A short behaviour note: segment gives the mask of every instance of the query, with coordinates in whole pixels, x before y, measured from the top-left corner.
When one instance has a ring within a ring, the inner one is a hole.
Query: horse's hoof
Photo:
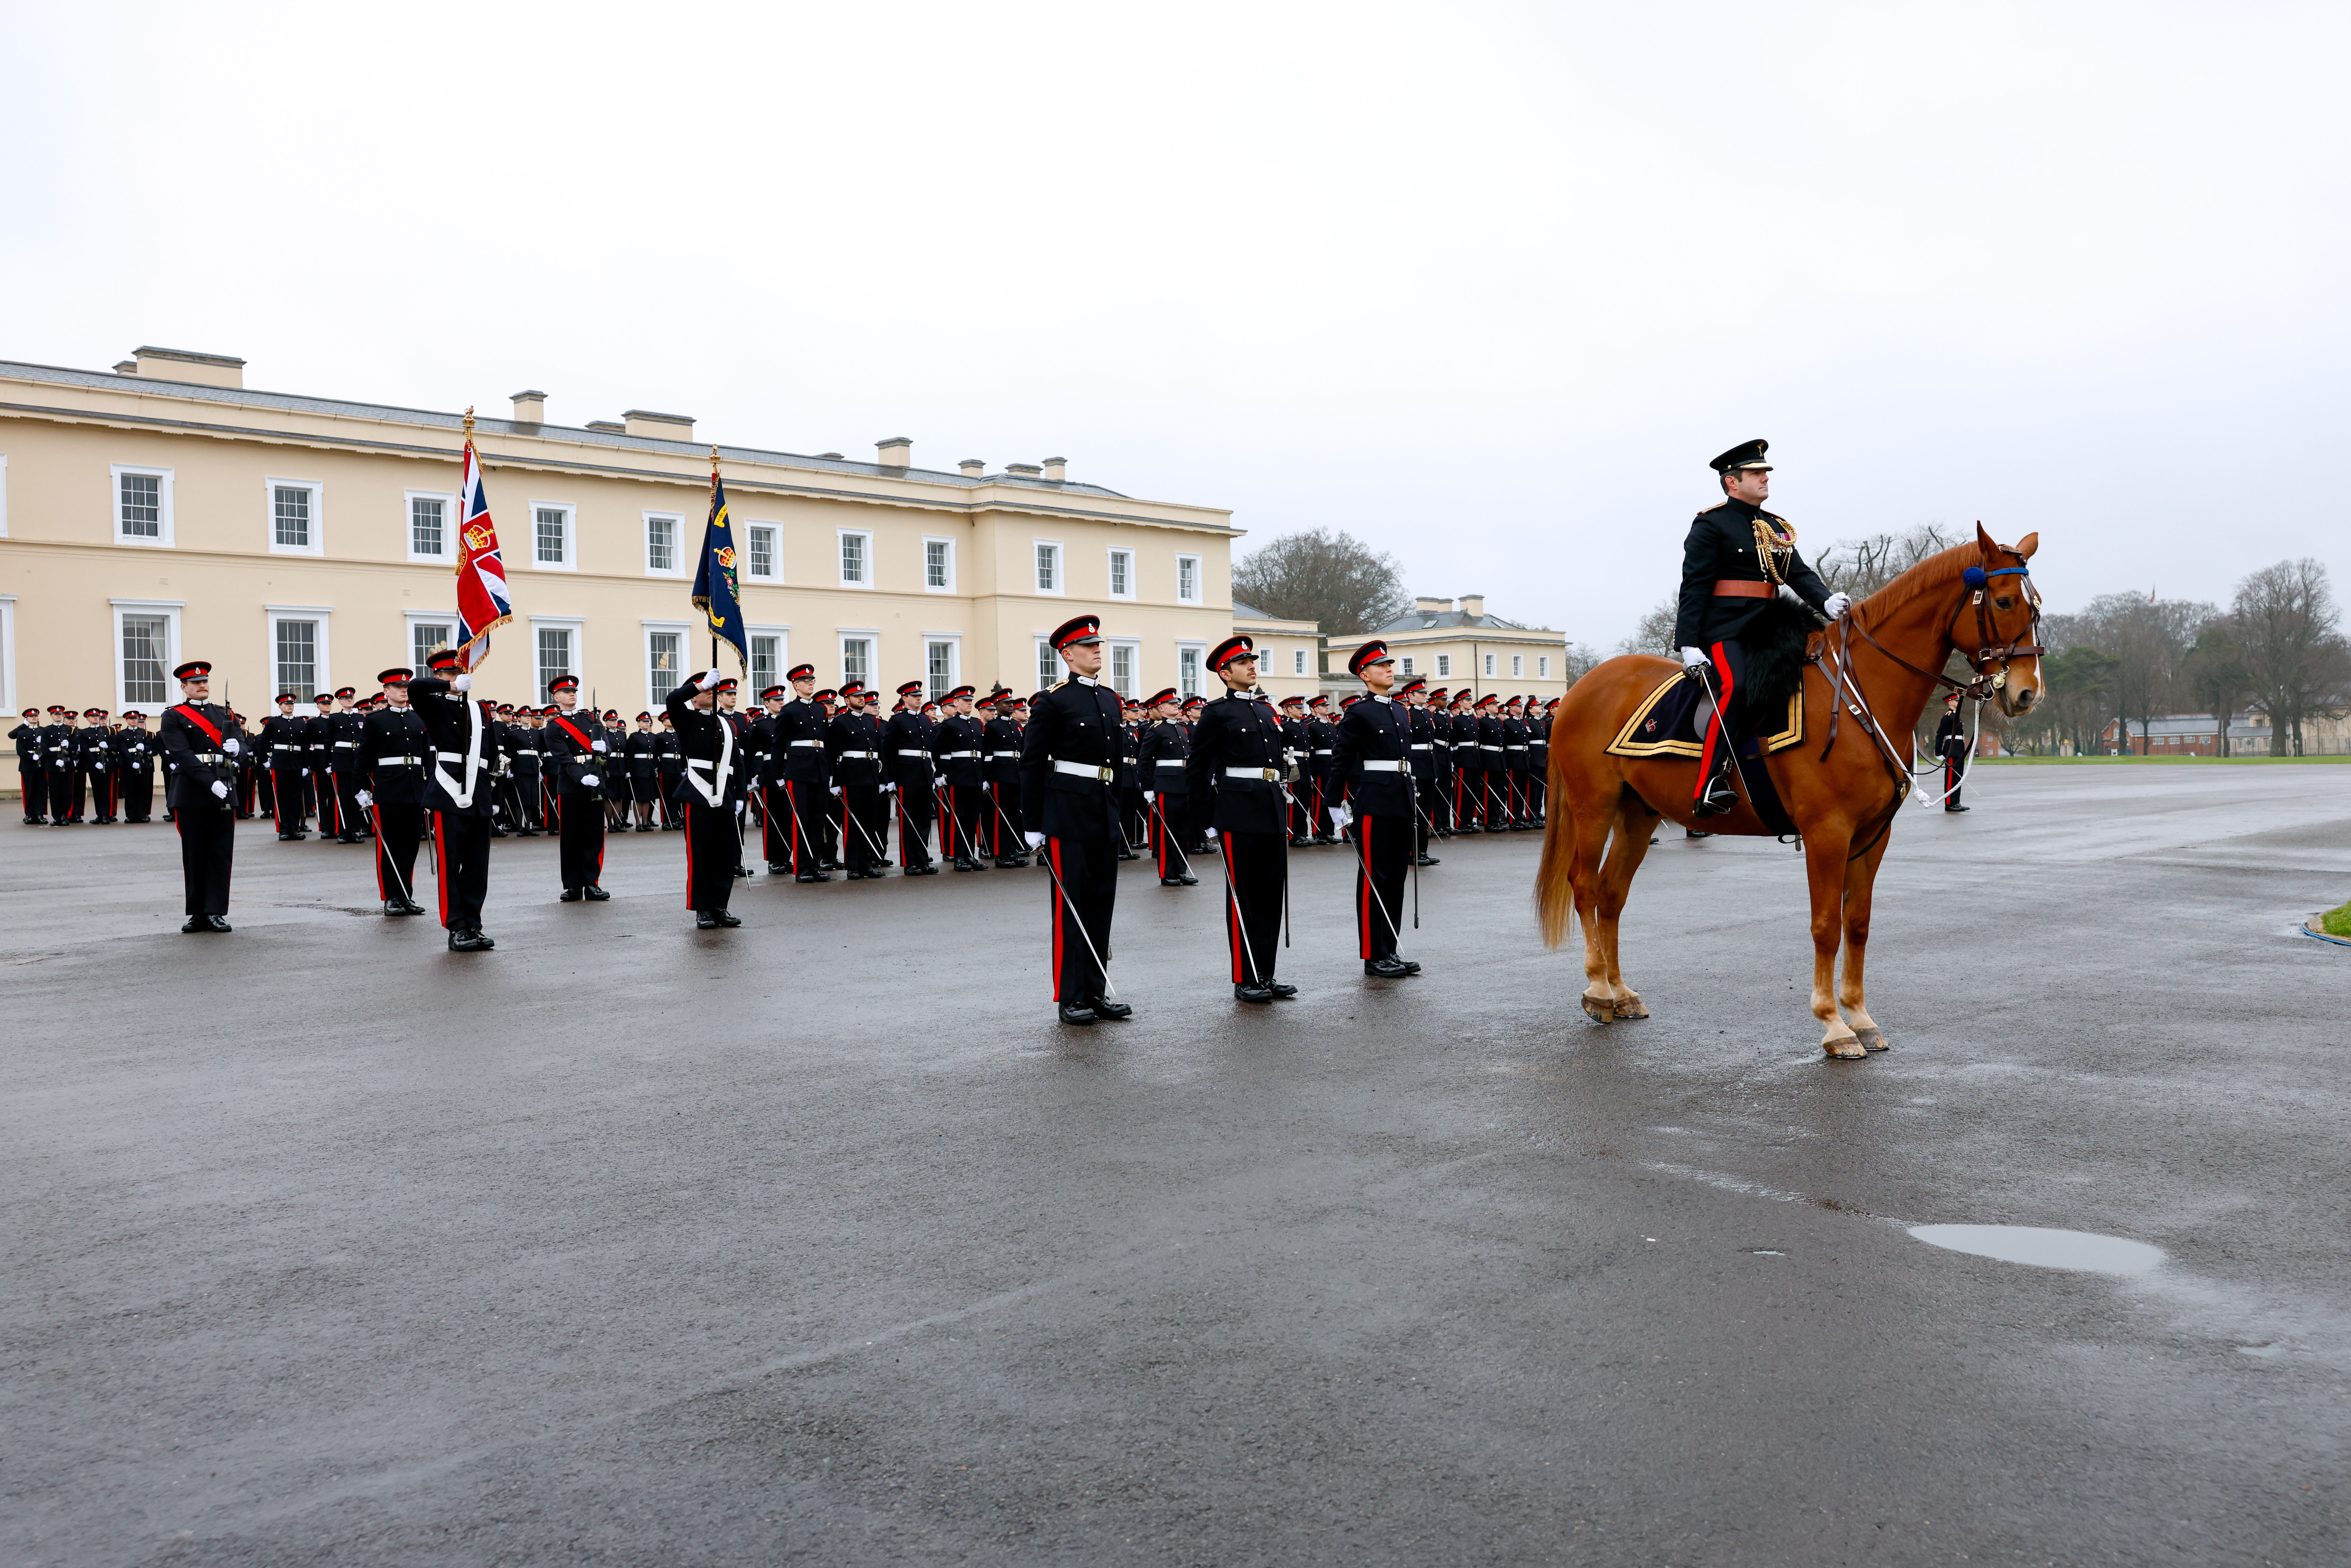
[[[1651,1015],[1637,994],[1628,993],[1625,998],[1615,1002],[1614,1009],[1614,1016],[1619,1019],[1645,1019]]]
[[[1823,1049],[1829,1057],[1840,1060],[1860,1060],[1866,1054],[1860,1038],[1848,1032],[1844,1037],[1834,1037],[1823,1040]]]
[[[1609,999],[1587,995],[1580,998],[1583,1009],[1594,1022],[1605,1024],[1612,1021],[1616,1015],[1614,1005]]]
[[[1881,1030],[1874,1025],[1859,1030],[1857,1038],[1866,1052],[1883,1052],[1890,1048]]]

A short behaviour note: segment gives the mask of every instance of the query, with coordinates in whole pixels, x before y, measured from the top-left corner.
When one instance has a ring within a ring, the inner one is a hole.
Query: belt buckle
[[[1097,769],[1099,780],[1105,783],[1114,782],[1116,775],[1115,768],[1104,766]]]
[[[1281,770],[1270,768],[1260,769],[1264,780],[1278,783],[1281,781]]]

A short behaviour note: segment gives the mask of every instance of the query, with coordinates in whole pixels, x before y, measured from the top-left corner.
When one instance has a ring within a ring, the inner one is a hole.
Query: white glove
[[[715,667],[697,679],[696,685],[699,690],[707,691],[713,689],[723,677],[720,671]]]
[[[897,786],[894,782],[885,782],[880,787],[883,793],[891,793],[896,791]]]
[[[609,748],[608,743],[604,740],[599,739],[590,743],[590,749],[595,752],[600,753],[607,752]]]
[[[601,781],[599,776],[592,774],[586,774],[582,776],[581,782],[585,785],[591,787],[598,786]]]
[[[105,770],[106,765],[102,762],[93,762],[92,767],[92,771],[101,771]]]
[[[458,674],[450,683],[452,689],[461,692],[469,691],[472,684],[470,674]]]
[[[1706,665],[1710,662],[1702,648],[1685,646],[1680,651],[1681,661],[1686,669],[1696,669]]]
[[[1343,828],[1350,819],[1350,811],[1346,806],[1331,808],[1328,814],[1334,828]]]
[[[373,803],[372,792],[364,789],[356,792],[354,796],[356,802],[363,808],[371,808]]]
[[[241,751],[241,744],[237,738],[231,737],[224,742],[224,749],[227,754],[235,755]],[[142,746],[140,750],[145,749]]]
[[[1046,834],[1037,831],[1028,831],[1024,836],[1029,848],[1032,850],[1041,849],[1046,841]]]
[[[1850,595],[1838,591],[1829,596],[1823,605],[1823,613],[1834,620],[1845,614],[1852,603]]]
[[[214,780],[210,787],[213,794],[218,799],[225,800],[229,798],[229,789],[225,782]]]
[[[1142,792],[1142,796],[1147,804],[1153,802],[1155,799],[1155,791],[1146,789]]]
[[[1205,830],[1205,841],[1214,843],[1217,838],[1217,830],[1211,826]]]
[[[299,776],[305,778],[309,777],[309,771],[307,768],[299,770]]]

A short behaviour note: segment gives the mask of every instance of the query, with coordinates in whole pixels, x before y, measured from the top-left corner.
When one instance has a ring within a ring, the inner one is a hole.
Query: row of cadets
[[[70,825],[80,823],[87,808],[97,824],[112,823],[119,810],[124,822],[145,823],[152,816],[157,736],[146,729],[143,712],[126,708],[120,728],[110,726],[108,710],[94,706],[78,715],[59,705],[46,710],[52,723],[42,724],[43,710],[28,706],[8,736],[16,743],[25,824]]]
[[[1174,687],[1156,693],[1143,706],[1152,721],[1140,737],[1137,758],[1147,816],[1146,831],[1155,868],[1163,887],[1196,886],[1199,879],[1191,867],[1191,856],[1207,851],[1190,818],[1188,771],[1191,735],[1186,717],[1204,706],[1202,698],[1181,700]]]
[[[929,850],[929,835],[935,812],[933,753],[935,722],[923,715],[921,698],[925,689],[922,681],[908,681],[897,688],[898,706],[882,727],[879,746],[883,753],[883,789],[894,808],[902,873],[908,876],[937,874],[937,868]]]
[[[969,685],[953,686],[945,695],[946,710],[932,735],[932,759],[938,800],[942,853],[959,873],[979,871],[979,831],[986,797],[984,772],[985,726],[976,714],[976,690]]]

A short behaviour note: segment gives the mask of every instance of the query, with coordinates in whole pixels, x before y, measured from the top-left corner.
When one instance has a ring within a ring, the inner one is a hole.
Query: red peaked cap
[[[1050,640],[1051,647],[1058,653],[1072,644],[1092,643],[1101,642],[1099,616],[1082,615],[1070,620],[1055,630]]]
[[[1390,660],[1392,657],[1384,641],[1374,639],[1362,645],[1348,658],[1349,674],[1360,676],[1364,668],[1370,664]]]
[[[1208,665],[1211,673],[1220,673],[1228,664],[1240,657],[1255,657],[1254,641],[1247,635],[1237,634],[1216,645],[1208,655]]]

